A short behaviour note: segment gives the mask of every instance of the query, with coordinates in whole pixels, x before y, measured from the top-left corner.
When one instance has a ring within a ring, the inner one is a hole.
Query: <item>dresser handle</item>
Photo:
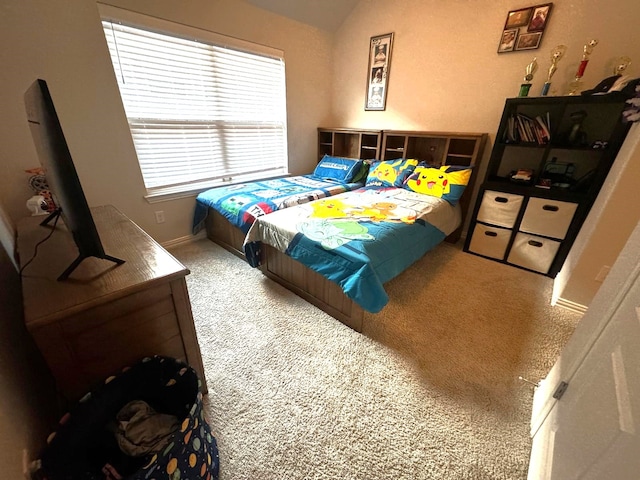
[[[483,233],[487,236],[493,237],[497,237],[497,233],[492,231],[486,231]]]
[[[494,201],[501,203],[508,203],[508,199],[504,197],[495,197]]]
[[[535,247],[542,247],[543,245],[543,243],[537,241],[531,240],[530,239],[527,243],[532,246]]]
[[[544,205],[542,208],[543,210],[557,212],[559,209],[559,207],[555,205]]]

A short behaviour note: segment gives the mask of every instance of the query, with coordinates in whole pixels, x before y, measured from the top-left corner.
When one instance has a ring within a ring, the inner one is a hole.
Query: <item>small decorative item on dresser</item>
[[[531,82],[533,78],[534,74],[537,69],[537,61],[535,57],[534,57],[533,61],[526,66],[525,73],[526,73],[524,79],[525,83],[521,84],[520,89],[518,96],[521,97],[526,97],[528,94],[531,87]]]
[[[545,83],[542,90],[541,95],[545,96],[548,94],[551,83],[551,79],[557,69],[557,64],[564,55],[566,51],[567,47],[564,45],[557,45],[551,52],[551,65],[548,71],[547,81]]]
[[[577,71],[575,75],[575,79],[569,85],[569,91],[568,95],[576,95],[582,85],[582,81],[581,80],[583,76],[589,61],[590,56],[594,48],[598,43],[598,39],[593,39],[583,46],[583,56]]]

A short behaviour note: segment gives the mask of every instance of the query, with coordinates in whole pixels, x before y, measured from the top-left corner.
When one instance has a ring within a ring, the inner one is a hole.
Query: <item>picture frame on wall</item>
[[[499,53],[505,52],[509,52],[514,50],[517,38],[518,32],[518,28],[508,29],[503,31],[502,37],[498,49]]]
[[[515,47],[516,51],[520,50],[524,50],[537,49],[540,43],[542,32],[536,32],[532,33],[527,33],[519,35]]]
[[[553,4],[551,3],[546,3],[507,12],[507,16],[500,39],[498,49],[498,53],[503,53],[535,49],[539,48],[544,31],[546,29]]]
[[[528,25],[531,16],[532,10],[532,6],[527,8],[519,9],[520,10],[509,11],[507,17],[504,28],[505,30]]]
[[[527,32],[540,32],[544,31],[550,11],[552,4],[545,4],[533,8],[533,12],[529,23],[527,27]]]
[[[368,69],[367,70],[367,82],[365,106],[365,110],[385,110],[386,106],[386,100],[388,87],[390,63],[393,44],[393,32],[376,36],[370,38]]]

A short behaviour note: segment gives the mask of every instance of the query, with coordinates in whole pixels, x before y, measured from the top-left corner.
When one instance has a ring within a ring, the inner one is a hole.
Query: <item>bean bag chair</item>
[[[72,411],[61,418],[59,428],[49,436],[47,445],[40,458],[39,478],[50,480],[121,480],[193,480],[197,479],[214,480],[218,479],[219,463],[217,443],[203,414],[201,383],[195,371],[186,364],[169,357],[154,356],[145,358],[137,364],[123,369],[118,375],[107,378],[103,385],[83,397]],[[175,427],[158,434],[158,430],[151,429],[157,436],[154,440],[155,451],[146,451],[145,441],[123,441],[123,437],[141,426],[146,426],[148,439],[149,426],[156,426],[151,420],[163,420],[173,418]],[[144,405],[148,408],[123,419],[137,405]],[[133,454],[128,450],[123,447],[133,448]]]

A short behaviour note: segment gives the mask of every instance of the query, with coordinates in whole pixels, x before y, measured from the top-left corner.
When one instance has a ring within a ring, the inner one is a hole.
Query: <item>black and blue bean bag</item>
[[[85,395],[74,409],[61,418],[59,428],[50,435],[40,460],[39,478],[50,480],[91,480],[95,479],[158,480],[190,480],[195,479],[214,480],[218,479],[219,463],[217,444],[203,413],[202,403],[201,382],[194,370],[186,364],[169,357],[156,356],[143,359],[137,364],[126,368],[118,375],[110,377],[97,389]],[[117,441],[113,430],[114,420],[123,407],[133,401],[144,401],[156,412],[177,417],[176,428],[163,439],[162,450],[136,456],[124,454]]]

